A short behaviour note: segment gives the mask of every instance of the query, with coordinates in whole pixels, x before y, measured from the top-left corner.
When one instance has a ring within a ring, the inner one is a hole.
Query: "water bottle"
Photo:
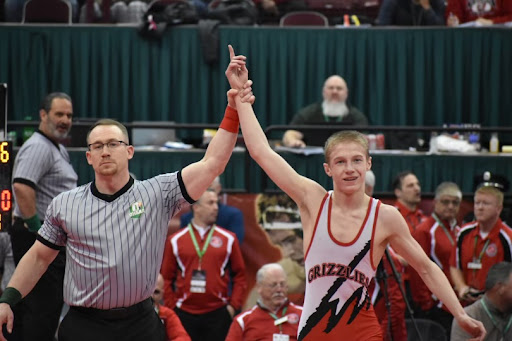
[[[490,153],[498,153],[499,151],[499,143],[498,134],[496,133],[492,133],[489,145],[489,149]]]

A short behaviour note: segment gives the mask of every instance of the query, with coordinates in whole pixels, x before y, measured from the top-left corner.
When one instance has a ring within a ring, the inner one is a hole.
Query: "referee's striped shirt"
[[[146,181],[136,181],[132,179],[115,195],[106,195],[99,193],[93,182],[61,194],[54,199],[48,208],[43,226],[39,231],[38,240],[54,250],[66,245],[67,257],[64,285],[64,300],[68,305],[106,309],[131,306],[147,298],[152,294],[160,268],[170,218],[179,211],[185,202],[193,202],[186,192],[180,172],[159,175]]]
[[[16,155],[12,177],[14,183],[21,183],[32,187],[36,193],[36,210],[38,215],[42,220],[52,199],[62,192],[76,188],[78,177],[71,164],[69,155],[64,146],[54,142],[44,135],[41,131],[37,131],[24,143]],[[18,217],[22,217],[19,207],[15,204],[14,215]]]

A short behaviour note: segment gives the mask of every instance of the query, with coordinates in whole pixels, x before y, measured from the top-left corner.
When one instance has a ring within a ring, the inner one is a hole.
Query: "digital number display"
[[[8,230],[11,225],[12,214],[13,198],[11,185],[12,169],[13,162],[12,145],[12,141],[1,141],[0,144],[0,232],[4,232]]]

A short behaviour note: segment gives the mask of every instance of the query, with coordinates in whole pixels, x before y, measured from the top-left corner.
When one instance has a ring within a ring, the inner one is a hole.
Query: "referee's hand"
[[[12,333],[12,332],[14,317],[13,313],[10,306],[6,303],[0,303],[0,321],[2,328],[4,324],[6,324],[6,328],[9,334]],[[0,333],[0,341],[6,341],[8,340],[4,337],[3,333]]]

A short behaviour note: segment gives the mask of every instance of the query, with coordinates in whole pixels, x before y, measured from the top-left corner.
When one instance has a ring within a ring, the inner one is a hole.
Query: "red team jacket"
[[[419,225],[413,234],[413,236],[423,249],[429,258],[439,266],[449,280],[451,278],[450,271],[450,259],[460,227],[457,225],[451,228],[448,221],[441,221],[447,229],[446,233],[443,228],[431,215]],[[411,271],[410,279],[411,283],[411,291],[415,302],[418,303],[423,311],[428,311],[440,302],[433,297],[430,291],[416,271]]]
[[[190,293],[190,287],[193,271],[199,268],[199,258],[197,254],[188,228],[181,229],[167,239],[163,259],[161,272],[164,278],[165,285],[164,302],[167,307],[172,308],[177,307],[191,314],[202,314],[210,312],[230,304],[234,309],[241,309],[247,286],[245,276],[245,267],[241,252],[235,234],[220,227],[216,226],[209,245],[203,257],[201,267],[206,273],[206,293]],[[202,240],[197,230],[193,230],[200,249],[202,250],[206,237]],[[228,285],[232,278],[232,292],[230,298],[228,294]]]

